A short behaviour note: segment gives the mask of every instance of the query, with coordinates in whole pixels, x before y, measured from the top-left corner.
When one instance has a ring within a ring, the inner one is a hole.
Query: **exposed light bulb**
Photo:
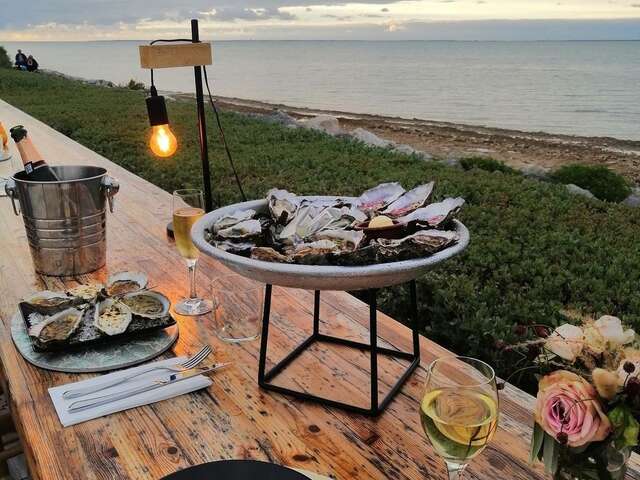
[[[149,144],[150,148],[155,155],[161,157],[168,157],[172,155],[176,152],[178,146],[176,137],[171,130],[168,124],[158,125],[152,126],[152,133]]]

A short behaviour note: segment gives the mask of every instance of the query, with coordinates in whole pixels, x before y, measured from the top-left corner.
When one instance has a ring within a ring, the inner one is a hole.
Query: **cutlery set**
[[[67,412],[73,413],[113,402],[189,379],[199,375],[210,374],[232,364],[230,363],[218,363],[208,366],[199,366],[212,352],[211,347],[206,346],[179,365],[171,366],[156,366],[143,369],[129,375],[114,379],[97,386],[72,389],[65,391],[61,397],[65,399],[80,399],[67,405]],[[166,376],[145,383],[131,388],[107,394],[96,395],[100,392],[109,388],[129,382],[143,375],[158,371],[167,371]],[[90,398],[81,398],[86,396]]]

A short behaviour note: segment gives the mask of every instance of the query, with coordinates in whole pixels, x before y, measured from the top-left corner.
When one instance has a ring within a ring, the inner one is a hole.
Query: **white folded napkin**
[[[153,366],[171,366],[179,364],[185,361],[187,357],[177,357],[116,372],[86,380],[57,386],[48,390],[61,423],[65,427],[132,408],[157,402],[195,391],[212,385],[211,379],[203,375],[197,376],[106,404],[71,413],[67,411],[68,406],[75,401],[86,399],[95,396],[116,393],[160,379],[167,377],[171,372],[164,370],[160,370],[142,375],[131,380],[86,396],[70,399],[62,399],[62,393],[72,388],[97,387],[117,377],[122,377]]]

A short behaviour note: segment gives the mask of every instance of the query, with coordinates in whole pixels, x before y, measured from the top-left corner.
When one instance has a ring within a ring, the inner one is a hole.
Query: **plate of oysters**
[[[27,297],[18,305],[34,350],[40,352],[45,352],[78,347],[94,346],[169,327],[176,324],[170,313],[171,302],[166,296],[159,292],[149,289],[147,277],[144,273],[125,271],[110,275],[106,284],[97,283],[80,285],[67,291],[41,291]]]

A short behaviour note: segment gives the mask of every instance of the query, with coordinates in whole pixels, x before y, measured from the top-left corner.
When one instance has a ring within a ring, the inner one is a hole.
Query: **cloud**
[[[0,0],[1,9],[0,20],[0,29],[5,28],[19,29],[47,24],[88,25],[104,26],[122,23],[133,24],[143,21],[153,21],[172,20],[181,21],[199,16],[204,12],[223,12],[218,19],[232,20],[237,19],[250,20],[256,17],[252,12],[263,10],[267,12],[267,18],[288,19],[283,16],[282,9],[288,7],[328,6],[345,5],[349,3],[364,4],[384,4],[395,3],[402,0],[321,0],[146,0],[29,0],[25,2]]]
[[[249,21],[253,21],[269,19],[277,19],[290,21],[297,18],[289,12],[283,11],[278,8],[253,8],[231,7],[224,7],[219,9],[215,9],[207,14],[217,21],[236,21],[240,20]]]

